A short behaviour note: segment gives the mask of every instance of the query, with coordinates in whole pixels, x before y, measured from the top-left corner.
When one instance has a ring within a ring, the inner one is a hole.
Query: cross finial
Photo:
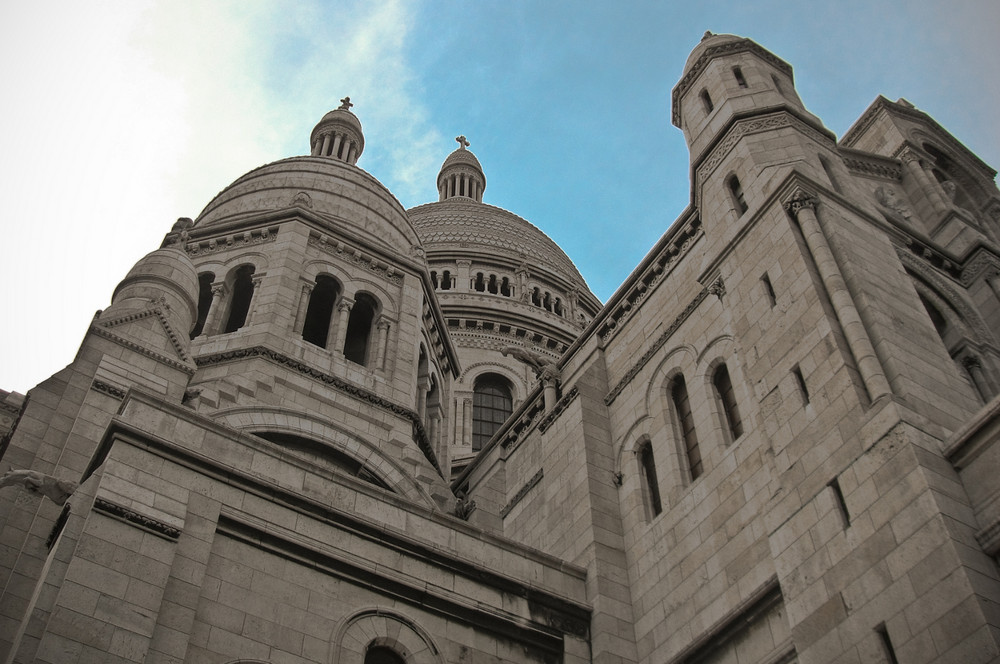
[[[342,105],[337,110],[349,110],[354,105],[350,102],[350,98],[349,96],[340,100]]]
[[[455,140],[460,144],[460,149],[464,149],[470,145],[470,143],[464,135],[459,135]]]

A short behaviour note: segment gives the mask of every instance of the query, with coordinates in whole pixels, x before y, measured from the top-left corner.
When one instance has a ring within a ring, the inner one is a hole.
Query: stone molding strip
[[[505,518],[513,509],[528,493],[532,489],[541,481],[544,475],[543,470],[540,468],[518,491],[514,496],[500,511],[500,518]]]
[[[525,435],[535,428],[535,424],[540,414],[544,413],[544,406],[541,392],[537,391],[534,395],[534,400],[530,403],[526,403],[517,418],[508,426],[497,432],[503,435],[499,440],[502,447],[506,450],[524,438]]]
[[[195,374],[196,368],[184,362],[176,360],[160,353],[151,350],[133,341],[115,333],[99,324],[96,323],[91,325],[91,331],[98,335],[114,342],[122,345],[136,352],[156,360],[166,365],[179,370],[190,375]]]
[[[94,509],[111,517],[170,540],[177,540],[181,532],[179,529],[120,505],[99,497],[94,502]]]
[[[95,379],[91,385],[91,389],[100,392],[122,401],[126,395],[126,390],[120,388],[105,382]]]
[[[692,664],[705,661],[713,654],[719,652],[723,647],[736,638],[747,628],[776,606],[784,602],[777,576],[772,576],[743,601],[732,609],[673,658],[669,660],[669,664]],[[785,644],[779,644],[781,651],[776,661],[785,661]]]
[[[896,181],[900,181],[902,177],[902,164],[899,159],[887,157],[844,147],[840,147],[838,151],[845,165],[853,172],[866,176],[871,176]]]
[[[621,330],[632,315],[655,287],[663,281],[703,234],[700,218],[694,216],[686,227],[682,228],[639,278],[634,280],[627,294],[616,303],[597,331],[605,344]]]
[[[540,432],[544,433],[575,399],[579,394],[579,389],[575,386],[564,395],[555,405],[552,409],[539,423],[538,428]]]
[[[701,161],[696,172],[697,176],[692,183],[692,192],[699,192],[703,184],[734,147],[744,136],[785,127],[790,127],[809,136],[819,143],[833,144],[831,137],[818,131],[815,127],[801,119],[787,110],[783,109],[768,114],[740,119],[735,119],[722,137]]]
[[[413,438],[425,456],[440,475],[442,472],[423,425],[418,414],[414,411],[375,394],[331,374],[323,372],[300,361],[278,352],[262,346],[256,346],[247,348],[211,354],[199,357],[195,361],[199,368],[244,359],[261,358],[286,367],[306,376],[320,381],[344,393],[364,401],[372,405],[409,420],[413,427]]]
[[[266,243],[275,241],[278,233],[278,226],[253,229],[229,235],[208,239],[203,239],[189,243],[184,247],[189,256],[200,256],[230,249]]]
[[[985,552],[989,555],[995,557],[1000,553],[1000,517],[985,528],[976,533],[975,537]]]
[[[563,634],[567,633],[585,638],[589,631],[589,612],[554,598],[542,598],[543,592],[521,585],[519,595],[527,598],[536,619],[529,623],[519,616],[470,600],[444,588],[423,582],[419,583],[391,568],[348,557],[331,550],[321,549],[317,543],[252,521],[242,514],[224,513],[219,519],[217,532],[249,546],[365,587],[377,587],[384,595],[404,604],[416,606],[442,616],[461,618],[488,632],[504,634],[552,653],[562,653]],[[470,577],[485,585],[493,585],[500,577],[493,572],[479,566]],[[515,582],[501,583],[501,589],[520,585]]]
[[[310,231],[308,241],[308,245],[316,248],[328,255],[337,257],[347,262],[364,268],[388,282],[397,286],[402,284],[402,274],[391,265],[379,260],[373,256],[366,254],[356,247],[322,233]]]
[[[666,342],[689,317],[712,291],[712,285],[702,289],[698,294],[657,338],[639,359],[625,374],[605,397],[604,401],[609,407],[623,390],[663,346]]]

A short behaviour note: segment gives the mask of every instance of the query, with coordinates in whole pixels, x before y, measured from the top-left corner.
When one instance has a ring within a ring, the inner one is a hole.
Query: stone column
[[[222,315],[223,301],[226,295],[227,291],[225,284],[220,282],[212,285],[211,289],[212,295],[212,300],[210,306],[202,332],[202,336],[207,336],[216,333],[219,323],[219,319]]]
[[[465,398],[462,403],[463,413],[463,419],[461,440],[457,444],[472,446],[473,405],[473,401],[469,398]]]
[[[333,146],[331,152],[331,156],[339,159],[339,153],[342,139],[342,135],[339,133],[334,133],[334,139]]]
[[[377,333],[376,360],[375,365],[376,369],[384,369],[384,364],[386,355],[388,338],[388,333],[390,326],[389,320],[384,317],[380,317],[376,325]]]
[[[354,302],[351,298],[343,297],[337,306],[337,318],[336,325],[331,328],[330,335],[334,340],[332,346],[328,343],[328,349],[343,355],[347,329],[351,310]]]
[[[260,288],[264,275],[262,274],[252,276],[252,288],[253,288],[245,322],[243,327],[248,327],[252,324],[255,313],[256,305],[259,299]]]
[[[908,147],[900,154],[900,158],[908,172],[914,179],[930,202],[934,213],[939,216],[944,214],[951,206],[944,197],[944,193],[936,179],[927,173],[921,162],[920,155]]]
[[[322,146],[320,152],[320,156],[328,156],[328,150],[330,142],[330,134],[328,133],[323,135],[322,140]]]
[[[786,205],[786,209],[798,221],[807,245],[819,272],[863,381],[872,403],[892,393],[876,353],[824,234],[815,211],[818,200],[800,190]]]
[[[356,160],[357,144],[351,140],[347,157],[347,163],[354,165]]]
[[[304,321],[307,310],[310,296],[315,284],[307,283],[302,286],[300,298],[297,309],[293,330],[294,334],[301,336],[303,332]]]

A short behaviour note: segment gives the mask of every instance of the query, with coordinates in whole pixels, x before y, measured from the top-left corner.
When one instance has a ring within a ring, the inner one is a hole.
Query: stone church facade
[[[560,247],[524,219],[483,202],[486,174],[463,137],[438,174],[439,200],[408,210],[356,163],[364,148],[363,130],[348,101],[322,118],[310,137],[310,154],[260,166],[225,188],[195,220],[179,219],[160,247],[137,262],[93,320],[72,363],[25,395],[0,392],[0,503],[0,653],[6,662],[401,663],[988,662],[1000,659],[1000,248],[1000,199],[993,170],[907,101],[878,98],[839,141],[800,102],[789,65],[749,39],[706,33],[673,91],[672,117],[691,149],[691,202],[607,303],[601,305]]]

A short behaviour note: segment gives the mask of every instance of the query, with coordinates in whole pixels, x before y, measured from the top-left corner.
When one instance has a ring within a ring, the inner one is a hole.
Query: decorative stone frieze
[[[98,497],[94,504],[94,509],[111,517],[170,540],[176,540],[181,533],[179,529],[128,508]]]
[[[363,267],[373,274],[378,276],[390,283],[398,286],[402,284],[402,274],[392,266],[369,255],[357,248],[342,241],[317,232],[310,232],[308,242],[309,246],[317,248],[328,255],[336,257],[352,265]]]
[[[262,244],[275,241],[278,233],[278,226],[252,229],[234,234],[221,236],[189,242],[186,246],[186,251],[188,255],[193,257],[206,255],[230,249]]]

